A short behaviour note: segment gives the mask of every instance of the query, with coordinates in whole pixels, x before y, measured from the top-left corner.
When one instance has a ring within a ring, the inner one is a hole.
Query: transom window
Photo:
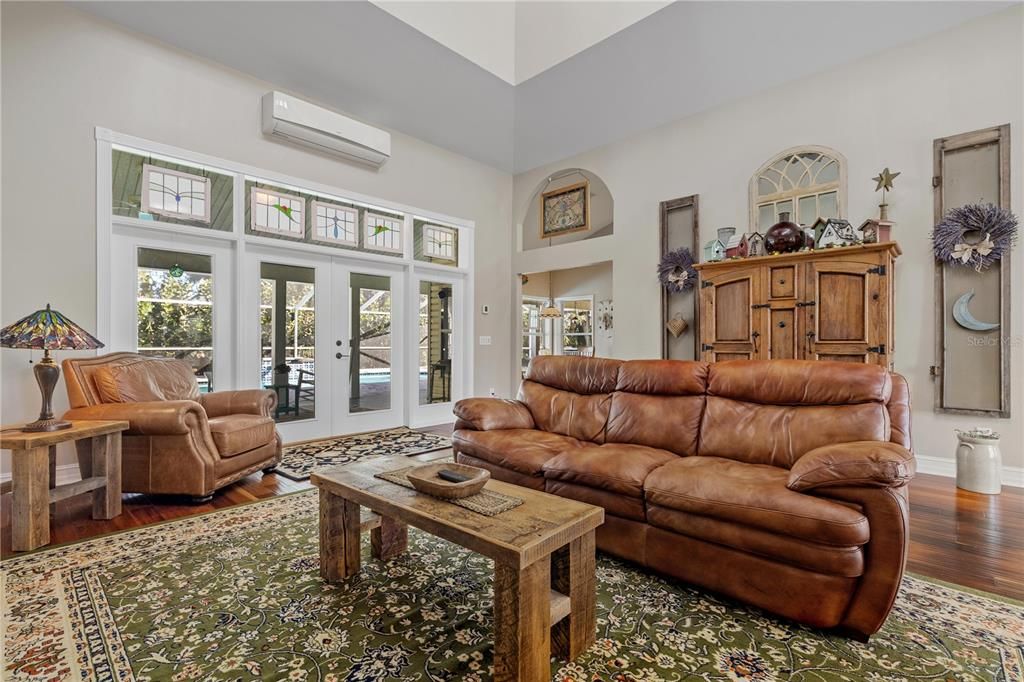
[[[311,207],[314,223],[314,239],[356,246],[358,245],[358,213],[356,209],[320,201],[313,201]]]
[[[304,209],[305,203],[302,198],[274,190],[254,186],[251,191],[251,226],[254,231],[271,232],[301,238],[305,235],[305,214]]]
[[[781,213],[789,213],[792,221],[802,225],[812,225],[819,217],[828,218],[840,217],[845,205],[845,160],[835,151],[821,147],[804,147],[788,150],[775,157],[759,169],[752,179],[750,185],[751,227],[762,233],[778,221]]]
[[[452,260],[455,254],[455,240],[456,230],[446,227],[428,224],[423,226],[423,251],[424,255],[429,257]]]
[[[402,231],[403,223],[401,219],[366,211],[364,221],[365,225],[364,244],[365,248],[400,253],[402,252]]]
[[[157,215],[168,215],[174,217],[183,217],[210,223],[210,179],[201,176],[151,165],[145,163],[143,170],[142,210]]]

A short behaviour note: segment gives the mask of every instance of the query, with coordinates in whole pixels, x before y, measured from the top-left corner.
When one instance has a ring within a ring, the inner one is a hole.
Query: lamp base
[[[21,431],[26,432],[49,432],[67,429],[72,427],[72,422],[64,420],[52,419],[41,419],[21,427]]]

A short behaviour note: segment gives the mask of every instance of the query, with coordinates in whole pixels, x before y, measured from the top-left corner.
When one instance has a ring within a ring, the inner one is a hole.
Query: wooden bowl
[[[485,469],[456,463],[434,463],[413,468],[407,474],[407,478],[416,490],[437,497],[445,499],[459,499],[479,493],[490,478],[490,472]],[[469,480],[456,483],[447,481],[438,477],[439,470],[446,470],[461,474],[471,476]]]

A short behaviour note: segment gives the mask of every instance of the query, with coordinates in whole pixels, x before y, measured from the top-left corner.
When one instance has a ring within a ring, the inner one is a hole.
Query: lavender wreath
[[[670,293],[678,293],[688,290],[695,285],[697,277],[696,271],[693,267],[694,258],[689,248],[683,247],[664,254],[658,266],[658,277],[663,287]]]
[[[970,204],[949,210],[932,232],[933,246],[936,259],[945,263],[970,266],[979,272],[989,267],[1010,250],[1016,241],[1018,220],[1009,210],[990,204]],[[969,232],[979,238],[967,239]]]

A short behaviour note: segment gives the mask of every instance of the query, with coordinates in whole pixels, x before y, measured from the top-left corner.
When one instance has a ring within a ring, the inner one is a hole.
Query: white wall
[[[929,366],[934,363],[933,272],[929,235],[933,225],[932,142],[935,138],[1011,122],[1012,208],[1018,216],[1024,215],[1022,152],[1024,137],[1024,72],[1022,54],[1023,8],[1018,6],[876,56],[735,102],[616,143],[518,175],[515,179],[514,207],[517,220],[525,214],[533,193],[544,177],[561,167],[581,167],[601,175],[615,199],[615,234],[611,237],[513,255],[513,272],[540,271],[610,260],[614,261],[615,355],[622,358],[658,357],[660,350],[659,288],[654,273],[658,251],[658,202],[672,198],[699,193],[702,240],[708,240],[719,226],[748,224],[748,181],[758,167],[777,152],[796,145],[817,144],[840,150],[849,161],[849,216],[855,223],[877,214],[879,197],[870,178],[885,166],[902,173],[889,197],[891,217],[896,220],[895,237],[905,251],[897,266],[897,347],[894,366],[908,377],[912,387],[915,447],[923,470],[949,471],[955,442],[952,429],[979,424],[1002,432],[1004,458],[1021,485],[1024,478],[1024,275],[1024,250],[1017,246],[1013,271],[1012,420],[968,418],[935,414]]]
[[[259,126],[259,97],[273,86],[116,28],[60,3],[2,3],[2,190],[3,194],[0,323],[7,324],[49,302],[88,330],[96,325],[95,214],[95,125],[353,191],[476,221],[476,304],[501,304],[511,295],[508,249],[512,181],[509,175],[412,138],[392,132],[393,159],[378,173],[263,138]],[[29,350],[2,350],[2,423],[35,419],[40,398],[29,366]],[[493,337],[494,345],[476,348],[475,385],[511,392],[511,379],[503,369],[512,349],[507,314],[476,315],[476,333]],[[63,384],[55,391],[57,413],[67,408]],[[61,463],[71,462],[69,452],[61,452]],[[10,471],[5,451],[1,471]]]

